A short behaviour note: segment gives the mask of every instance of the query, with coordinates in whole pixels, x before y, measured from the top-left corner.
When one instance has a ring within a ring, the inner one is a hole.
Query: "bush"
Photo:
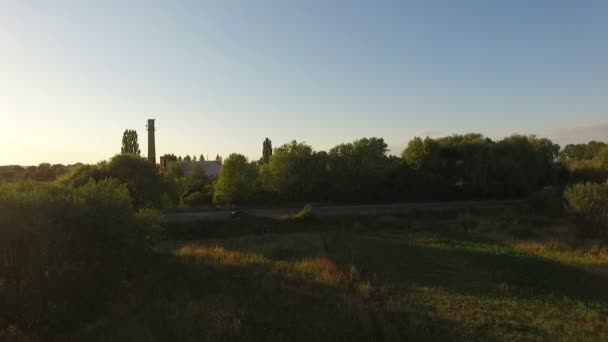
[[[29,182],[0,185],[0,308],[0,331],[8,331],[9,325],[17,326],[26,333],[34,333],[42,340],[53,340],[56,336],[93,318],[103,305],[130,277],[140,267],[159,228],[154,211],[135,212],[127,187],[115,180],[104,180],[99,182],[91,181],[76,189],[54,185],[42,185]]]
[[[7,342],[36,342],[40,340],[24,333],[20,330],[14,325],[10,325],[0,331],[0,341]]]
[[[499,229],[503,231],[505,230],[517,222],[517,216],[515,212],[511,209],[506,209],[500,213],[496,219],[496,223]]]
[[[378,217],[378,218],[376,222],[380,227],[381,228],[400,228],[404,226],[402,223],[401,219],[395,216],[389,215],[385,215]]]
[[[136,208],[140,208],[147,207],[160,209],[163,204],[163,195],[168,188],[156,171],[155,166],[145,159],[133,154],[122,154],[114,156],[109,162],[102,162],[94,166],[87,165],[74,169],[59,180],[59,183],[75,187],[79,187],[88,183],[92,179],[98,181],[111,178],[119,181],[120,183],[125,184],[131,196],[133,204]]]
[[[463,214],[457,216],[457,221],[464,231],[468,231],[477,227],[478,226],[478,222],[476,218],[469,212],[467,212]]]
[[[309,218],[313,218],[314,216],[313,208],[311,204],[308,203],[304,205],[304,206],[295,216],[294,214],[294,218],[302,219]]]
[[[608,230],[608,182],[602,183],[579,183],[569,186],[564,193],[564,197],[571,211],[586,222],[579,226],[579,235],[586,237],[592,237],[605,236]]]
[[[537,192],[533,193],[528,200],[530,207],[534,210],[534,214],[541,214],[555,216],[562,215],[564,207],[562,201],[559,197],[554,190],[548,188]]]
[[[164,236],[164,230],[160,223],[160,213],[153,209],[149,209],[145,208],[138,211],[135,216],[137,223],[137,232],[138,236],[144,239],[147,244],[151,247],[157,244]]]
[[[516,238],[526,239],[527,238],[535,237],[536,235],[533,228],[530,224],[522,223],[512,225],[508,230],[508,233],[512,236]]]
[[[212,204],[212,196],[210,193],[194,192],[186,196],[183,200],[184,204],[188,206],[193,207],[199,206],[208,205]]]

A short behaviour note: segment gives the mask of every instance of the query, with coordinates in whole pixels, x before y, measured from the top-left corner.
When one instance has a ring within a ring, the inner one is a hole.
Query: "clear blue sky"
[[[157,153],[224,155],[235,151],[259,159],[264,137],[271,138],[275,147],[292,139],[307,141],[317,150],[365,136],[384,137],[393,153],[398,154],[412,136],[480,132],[496,139],[515,132],[548,136],[560,143],[598,139],[608,140],[608,1],[341,1],[337,0],[303,1],[49,1],[1,0],[0,11],[0,164],[19,164],[91,162],[107,159],[119,151],[123,129],[132,128],[139,132],[143,155],[146,151],[145,119],[157,118]]]

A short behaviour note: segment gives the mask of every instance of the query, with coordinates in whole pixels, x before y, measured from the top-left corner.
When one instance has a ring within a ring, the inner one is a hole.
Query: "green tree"
[[[563,150],[559,153],[559,157],[561,161],[568,162],[576,161],[589,160],[593,159],[599,154],[601,150],[605,149],[608,145],[605,142],[591,141],[586,144],[569,144],[565,146]]]
[[[164,189],[160,175],[156,172],[156,168],[145,159],[141,157],[133,155],[117,155],[110,160],[101,170],[111,178],[114,178],[127,185],[136,207],[145,207],[160,208],[162,204],[162,196]]]
[[[189,162],[193,160],[192,159],[190,155],[186,155],[183,159],[183,161]]]
[[[403,159],[412,169],[419,170],[425,165],[429,158],[430,152],[429,143],[423,141],[420,137],[416,137],[409,141],[408,145],[401,155]]]
[[[270,139],[266,138],[263,143],[262,160],[263,164],[268,164],[272,155],[273,152],[272,147],[272,143]]]
[[[138,141],[138,136],[136,131],[127,129],[123,134],[122,143],[121,153],[124,154],[126,153],[131,154],[140,155],[140,151]]]
[[[382,184],[386,178],[389,167],[389,161],[386,155],[387,151],[387,145],[382,138],[377,138],[373,137],[358,139],[351,143],[344,143],[336,146],[330,150],[329,154],[331,163],[330,168],[332,172],[331,178],[333,182],[335,196],[343,197],[345,199],[363,201],[374,200],[379,199],[384,190]]]
[[[61,183],[75,187],[79,187],[84,185],[91,179],[99,181],[108,178],[113,178],[126,185],[130,193],[135,207],[143,207],[160,208],[162,205],[162,197],[166,189],[160,176],[156,171],[155,166],[151,164],[145,159],[139,156],[131,154],[123,154],[114,156],[109,162],[102,162],[94,166],[82,166],[73,170],[60,179]]]
[[[217,153],[215,160],[216,161],[221,164],[223,163],[223,158],[218,154]]]
[[[197,160],[197,156],[195,155],[193,155],[192,160],[194,162],[198,161]]]
[[[229,155],[224,162],[221,170],[214,187],[214,202],[219,203],[228,203],[241,202],[249,200],[255,188],[255,184],[257,176],[255,167],[247,161],[247,157],[234,153]]]
[[[199,161],[205,161],[204,155],[202,154],[200,154]]]
[[[311,196],[315,177],[315,173],[313,161],[313,151],[311,147],[304,143],[299,143],[294,140],[275,149],[274,153],[269,163],[261,167],[261,182],[265,190],[275,194],[280,198],[290,200],[295,200],[306,199]]]

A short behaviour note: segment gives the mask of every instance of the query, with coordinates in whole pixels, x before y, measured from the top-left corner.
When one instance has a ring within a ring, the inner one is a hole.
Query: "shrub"
[[[548,188],[534,193],[529,197],[528,202],[530,206],[534,211],[535,214],[541,214],[554,216],[561,215],[564,209],[562,201],[553,189]]]
[[[512,236],[516,238],[520,238],[524,239],[529,238],[537,236],[536,235],[533,228],[530,224],[522,223],[512,225],[508,230],[508,233]]]
[[[457,220],[457,221],[464,231],[468,231],[477,227],[478,226],[478,222],[476,218],[469,212],[466,212],[463,214],[458,215]]]
[[[58,335],[92,318],[107,300],[140,266],[149,249],[149,243],[154,239],[152,232],[158,231],[154,213],[150,211],[135,212],[127,187],[115,180],[105,180],[97,182],[91,181],[76,189],[55,185],[42,185],[29,182],[10,184],[0,184],[0,308],[0,331],[8,329],[9,325],[17,326],[27,334],[34,333],[42,340],[52,340]]]
[[[139,210],[136,214],[135,217],[137,224],[137,233],[139,237],[143,238],[150,247],[156,244],[163,238],[164,234],[164,230],[160,223],[160,213],[153,209],[144,208]]]
[[[4,329],[0,331],[0,341],[9,342],[36,342],[40,340],[27,334],[26,334],[20,330],[14,325],[9,325]]]
[[[496,219],[496,223],[499,229],[504,231],[505,230],[517,222],[517,216],[515,212],[511,209],[508,209],[503,211],[498,215]]]
[[[132,198],[133,205],[138,208],[142,207],[161,208],[163,201],[163,194],[168,189],[162,178],[158,175],[154,166],[150,162],[143,158],[132,154],[122,154],[114,156],[109,162],[102,162],[94,166],[86,165],[75,169],[62,177],[59,181],[59,183],[75,187],[79,187],[88,183],[92,179],[98,181],[110,178],[118,180],[120,183],[125,184]]]
[[[395,216],[389,215],[383,215],[378,218],[376,222],[381,228],[389,228],[387,227],[394,228],[400,228],[404,226],[399,218]]]
[[[579,225],[579,234],[585,237],[597,237],[601,235],[605,235],[608,228],[608,182],[602,183],[579,183],[569,186],[564,193],[564,197],[571,211],[584,220],[587,224]]]
[[[313,218],[314,216],[313,208],[311,204],[308,203],[304,205],[304,206],[298,213],[294,215],[294,218],[302,219],[309,218]]]
[[[183,200],[184,204],[192,207],[206,205],[210,205],[212,202],[212,195],[208,193],[197,192],[193,192],[186,196]]]

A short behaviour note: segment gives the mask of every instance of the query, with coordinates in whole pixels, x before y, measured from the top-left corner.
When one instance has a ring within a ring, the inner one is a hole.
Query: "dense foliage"
[[[255,186],[256,176],[256,172],[253,166],[247,160],[245,156],[239,154],[233,153],[225,160],[220,174],[215,185],[214,200],[218,202],[230,203],[235,202],[241,202],[249,198],[253,192]]]
[[[569,184],[588,181],[602,183],[608,179],[608,148],[605,143],[592,141],[588,144],[568,145],[560,153],[560,147],[549,140],[533,136],[513,135],[498,141],[474,133],[436,138],[413,138],[399,156],[390,155],[383,138],[369,137],[338,145],[327,151],[316,151],[304,142],[293,141],[273,149],[269,138],[263,140],[261,160],[249,161],[243,156],[231,155],[223,165],[223,170],[217,179],[210,179],[190,155],[183,158],[168,154],[161,158],[160,172],[144,159],[132,153],[124,153],[99,164],[68,167],[46,164],[25,168],[14,166],[0,168],[0,176],[8,181],[31,179],[39,181],[51,181],[59,178],[60,183],[78,187],[87,183],[90,178],[97,180],[114,178],[127,185],[136,207],[168,208],[178,206],[202,207],[229,202],[260,203],[353,202],[433,201],[442,200],[524,198],[550,186],[557,190],[554,197],[559,198],[563,188]],[[186,175],[182,163],[191,163]],[[556,212],[560,202],[553,200],[552,206]],[[215,159],[222,164],[219,154]]]
[[[335,146],[327,153],[314,151],[311,146],[301,142],[293,141],[276,148],[268,163],[263,163],[258,170],[259,187],[256,192],[257,196],[240,199],[254,201],[263,198],[267,201],[341,201],[362,202],[408,200],[437,200],[475,198],[497,198],[524,197],[559,181],[559,167],[555,162],[560,148],[547,139],[515,135],[497,142],[477,134],[451,136],[437,139],[414,138],[403,152],[401,158],[387,155],[387,146],[382,138],[365,138]]]
[[[581,225],[581,234],[589,237],[606,236],[608,233],[608,182],[602,183],[594,183],[589,182],[585,183],[577,183],[567,188],[564,193],[564,197],[572,211],[584,219],[586,224]]]
[[[37,166],[26,166],[26,167],[15,165],[0,166],[0,180],[10,182],[21,180],[31,180],[45,182],[53,181],[72,169],[80,166],[83,164],[70,165],[54,164],[52,165],[48,163],[42,163]]]
[[[114,156],[109,162],[102,162],[96,165],[86,165],[75,169],[62,177],[59,181],[64,184],[76,187],[86,184],[90,179],[99,180],[113,178],[126,185],[133,199],[133,204],[137,207],[145,207],[162,208],[163,195],[167,189],[164,184],[163,180],[157,172],[155,166],[151,164],[145,159],[139,156],[132,154],[122,154]]]
[[[149,251],[149,246],[159,237],[160,229],[155,212],[149,210],[135,211],[127,187],[114,180],[109,179],[96,182],[92,180],[76,188],[54,185],[43,185],[30,182],[5,184],[0,184],[0,308],[0,332],[8,327],[1,325],[9,323],[22,331],[32,331],[44,340],[51,340],[67,330],[79,326],[102,309],[103,305],[130,277],[140,266]]]

